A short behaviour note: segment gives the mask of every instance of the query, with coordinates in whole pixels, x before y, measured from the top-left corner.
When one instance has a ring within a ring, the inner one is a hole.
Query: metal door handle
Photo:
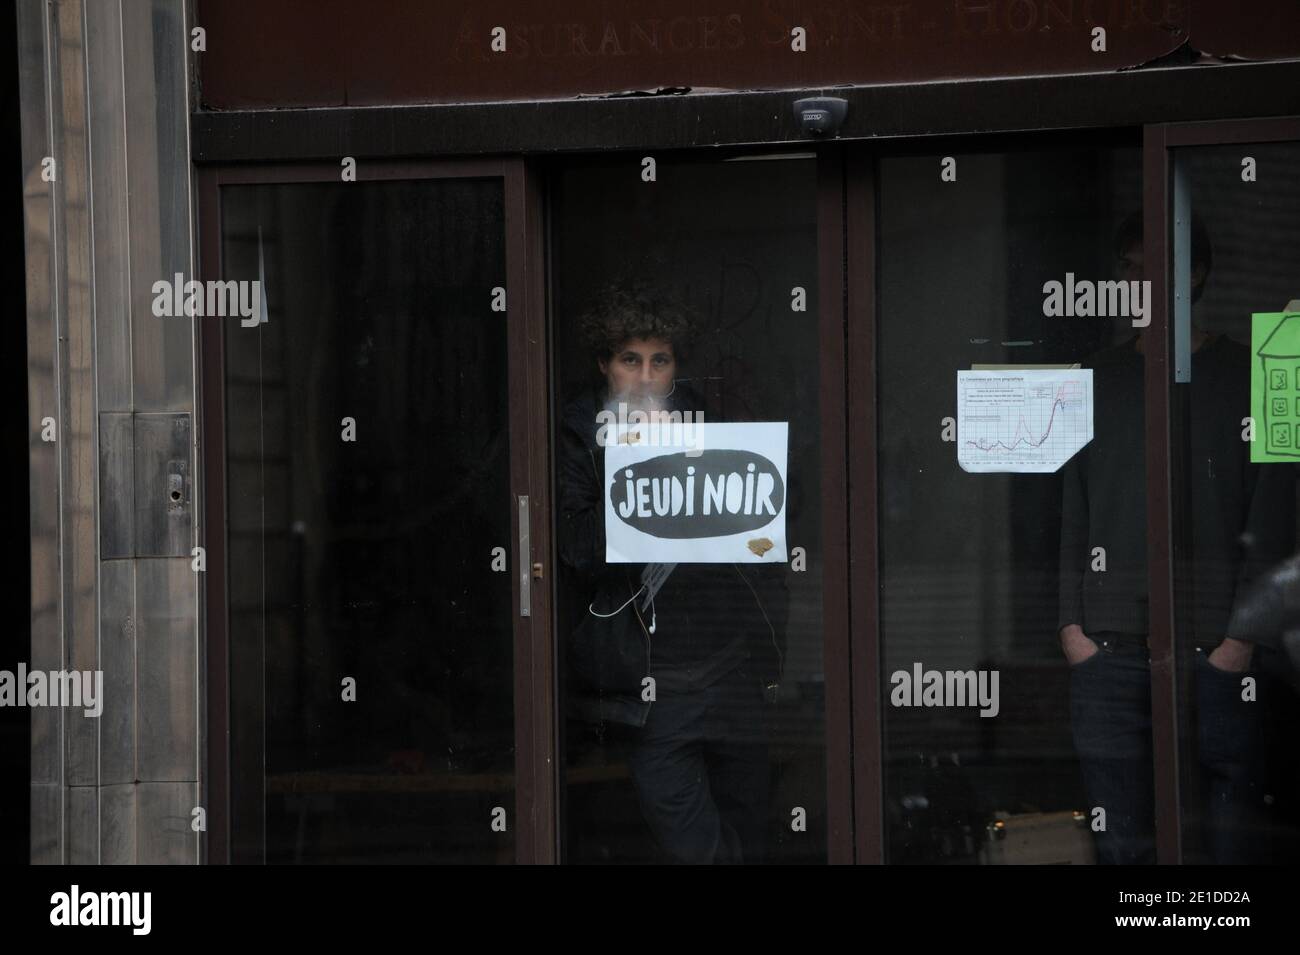
[[[518,497],[519,516],[519,550],[518,559],[520,594],[520,615],[527,618],[531,613],[531,571],[532,567],[530,547],[529,498],[525,494]]]
[[[1175,157],[1173,176],[1174,213],[1173,218],[1173,276],[1174,300],[1172,312],[1174,383],[1190,383],[1192,374],[1191,345],[1192,328],[1191,323],[1191,220],[1192,214],[1190,190],[1185,168]]]

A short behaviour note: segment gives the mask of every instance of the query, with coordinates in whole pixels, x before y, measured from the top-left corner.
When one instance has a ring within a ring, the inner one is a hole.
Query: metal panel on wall
[[[202,846],[187,825],[199,774],[198,596],[190,549],[194,541],[193,320],[153,315],[154,283],[193,277],[190,230],[186,2],[175,0],[117,4],[20,0],[17,10],[25,222],[32,560],[30,670],[76,672],[102,687],[88,715],[79,698],[31,708],[31,860],[37,863],[199,861]],[[144,800],[137,792],[143,778],[169,787]]]
[[[134,459],[135,557],[189,557],[192,537],[192,504],[191,423],[189,414],[139,414],[134,416]]]

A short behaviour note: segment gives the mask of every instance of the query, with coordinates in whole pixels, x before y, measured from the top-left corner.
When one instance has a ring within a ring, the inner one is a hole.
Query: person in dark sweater
[[[1063,470],[1059,639],[1070,667],[1071,719],[1074,739],[1091,805],[1105,810],[1106,828],[1096,835],[1102,863],[1154,863],[1154,846],[1146,515],[1143,334],[1139,334],[1083,363],[1093,369],[1095,437]],[[1256,704],[1240,700],[1241,678],[1251,672],[1253,645],[1229,629],[1234,602],[1244,584],[1291,551],[1294,495],[1289,472],[1251,464],[1242,424],[1250,409],[1250,353],[1243,345],[1193,327],[1189,390],[1186,472],[1174,478],[1183,481],[1191,518],[1190,619],[1179,619],[1178,646],[1196,652],[1194,666],[1199,759],[1209,807],[1207,842],[1212,858],[1221,862],[1249,861],[1250,806],[1258,797],[1251,750],[1258,723]],[[1122,225],[1116,242],[1121,280],[1142,280],[1142,221],[1137,213]],[[1210,244],[1202,223],[1195,218],[1192,229],[1192,302],[1199,300],[1211,263]]]
[[[598,381],[568,402],[562,412],[557,460],[559,508],[558,539],[561,562],[576,581],[583,612],[613,612],[633,599],[647,643],[646,675],[654,680],[654,697],[599,683],[600,666],[570,676],[570,692],[583,716],[629,724],[635,737],[629,761],[642,811],[658,843],[674,861],[692,863],[761,861],[767,824],[769,769],[764,722],[764,694],[779,682],[788,598],[783,565],[747,566],[729,563],[677,563],[652,596],[644,582],[645,564],[606,564],[600,412],[686,413],[703,414],[703,401],[680,374],[693,323],[680,304],[645,287],[623,285],[606,289],[582,320],[582,332],[600,375]]]

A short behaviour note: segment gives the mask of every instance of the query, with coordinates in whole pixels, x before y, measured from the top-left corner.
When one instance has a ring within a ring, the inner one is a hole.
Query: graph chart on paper
[[[1088,369],[1022,369],[990,371],[958,371],[958,405],[957,428],[958,464],[970,472],[1055,472],[1093,438],[1092,370]]]

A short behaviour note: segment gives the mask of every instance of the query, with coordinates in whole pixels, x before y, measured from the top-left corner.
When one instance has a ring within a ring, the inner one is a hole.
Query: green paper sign
[[[1300,313],[1252,313],[1251,409],[1255,424],[1254,439],[1251,443],[1250,460],[1254,463],[1279,462],[1300,462]]]

